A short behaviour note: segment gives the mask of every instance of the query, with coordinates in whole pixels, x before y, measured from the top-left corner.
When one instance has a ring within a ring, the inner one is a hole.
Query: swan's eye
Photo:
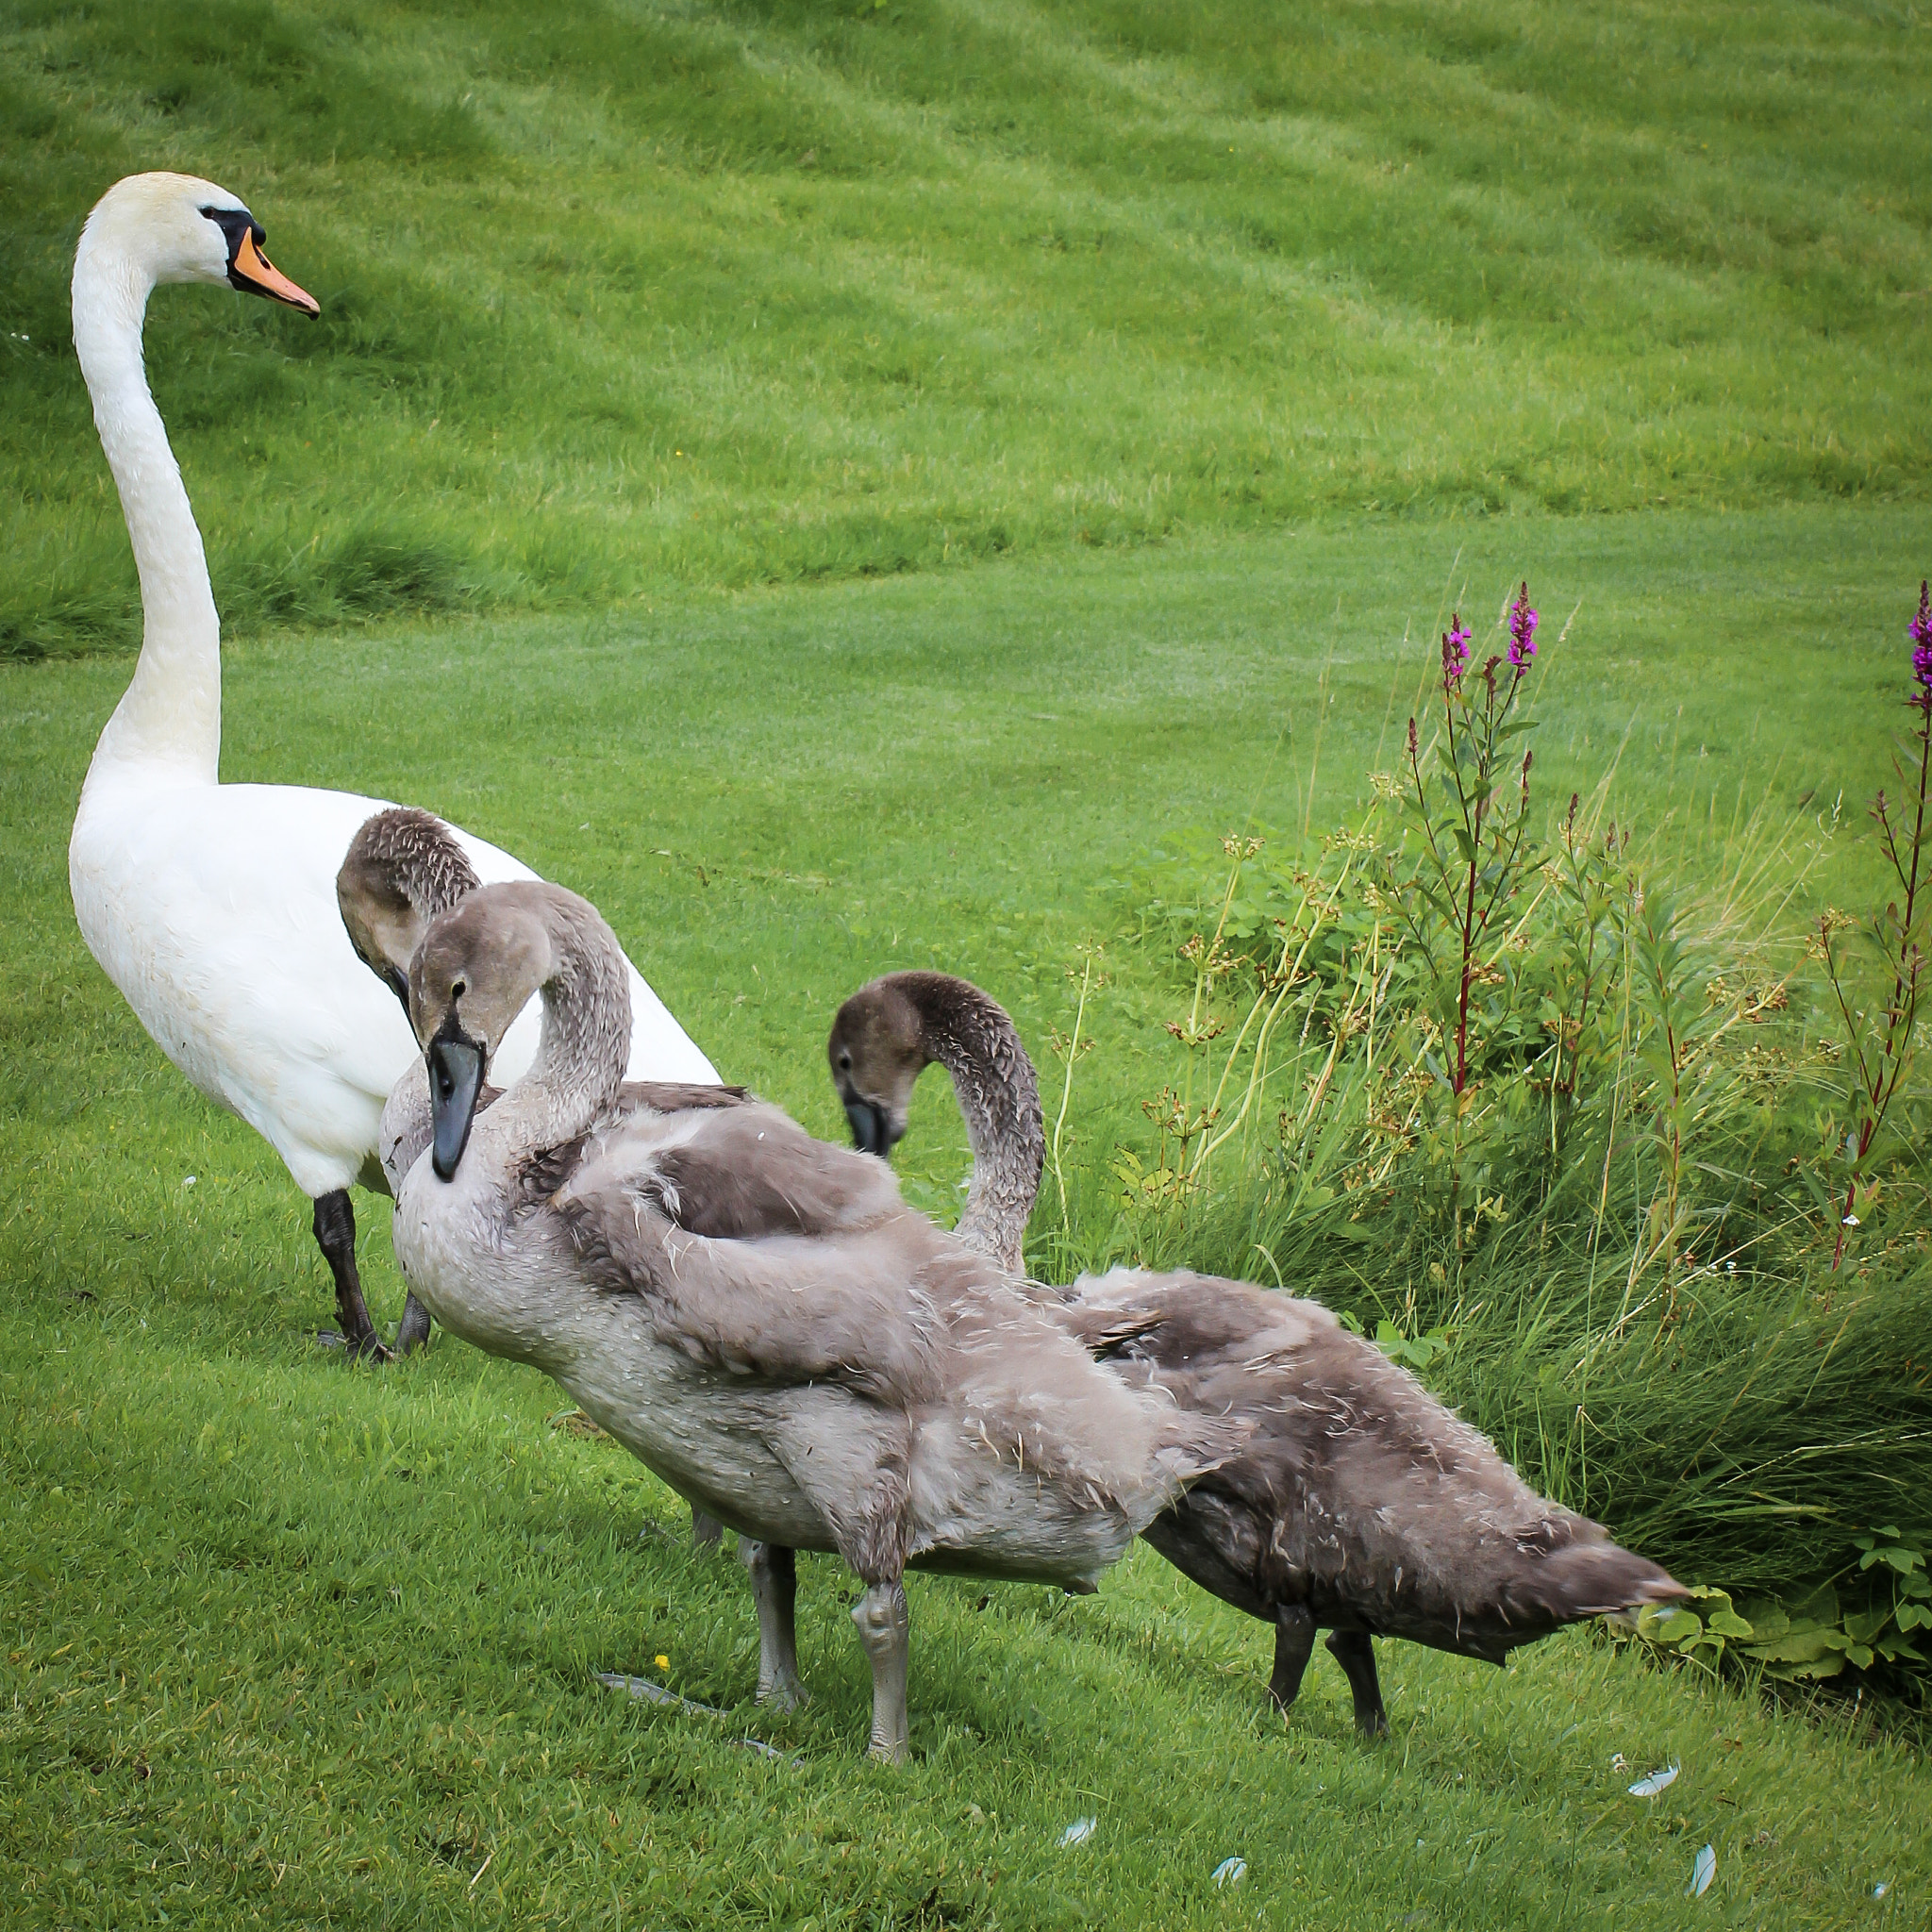
[[[451,984],[450,996],[453,1001],[459,999],[467,992],[467,982],[458,978]]]
[[[839,1057],[838,1064],[841,1071],[849,1071],[852,1064],[851,1053],[842,1050]]]

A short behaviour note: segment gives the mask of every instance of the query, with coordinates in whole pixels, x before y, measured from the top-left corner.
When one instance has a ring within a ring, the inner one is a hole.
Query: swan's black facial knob
[[[450,1026],[432,1040],[425,1053],[431,1091],[433,1171],[443,1181],[452,1180],[466,1146],[482,1084],[485,1058],[482,1048]]]

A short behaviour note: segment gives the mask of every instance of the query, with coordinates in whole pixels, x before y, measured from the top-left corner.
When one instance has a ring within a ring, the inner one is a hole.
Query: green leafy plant
[[[1443,731],[1346,824],[1313,844],[1252,829],[1225,837],[1208,886],[1201,858],[1164,858],[1138,902],[1138,929],[1181,969],[1187,998],[1168,1027],[1180,1061],[1109,1160],[1115,1219],[1086,1218],[1074,1189],[1050,1241],[1069,1265],[1129,1259],[1271,1280],[1359,1313],[1374,1341],[1491,1433],[1534,1481],[1700,1585],[1688,1606],[1644,1620],[1644,1639],[1704,1664],[1810,1681],[1853,1671],[1905,1688],[1926,1668],[1917,1643],[1932,1614],[1919,1553],[1932,1546],[1932,1370],[1918,1359],[1932,1311],[1932,1227],[1914,1234],[1901,1217],[1850,1290],[1834,1278],[1816,1162],[1815,1042],[1835,985],[1785,911],[1830,845],[1766,805],[1740,822],[1715,870],[1684,874],[1601,788],[1541,835],[1508,725],[1524,724],[1513,663],[1469,672],[1459,623],[1442,636]],[[1923,1200],[1907,1123],[1921,1103],[1907,1041],[1888,1050],[1890,1135],[1871,1137],[1860,1197]]]

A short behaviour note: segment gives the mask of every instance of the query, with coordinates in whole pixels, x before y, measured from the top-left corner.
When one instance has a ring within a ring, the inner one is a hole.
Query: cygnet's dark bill
[[[849,1098],[844,1101],[844,1110],[850,1125],[855,1145],[858,1150],[883,1157],[889,1155],[893,1141],[886,1110],[874,1103],[858,1098]]]
[[[432,1130],[432,1166],[440,1179],[452,1180],[466,1146],[482,1086],[485,1059],[483,1048],[461,1033],[453,1012],[428,1045],[425,1055],[431,1092]]]

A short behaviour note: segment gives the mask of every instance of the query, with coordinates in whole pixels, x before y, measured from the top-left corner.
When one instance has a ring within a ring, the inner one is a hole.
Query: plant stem
[[[1091,954],[1084,962],[1080,995],[1076,1009],[1075,1024],[1068,1050],[1062,1095],[1054,1126],[1051,1143],[1051,1158],[1059,1201],[1062,1228],[1067,1224],[1067,1199],[1061,1162],[1061,1143],[1063,1127],[1070,1102],[1074,1062],[1078,1052],[1080,1030],[1091,978],[1092,961]]]
[[[1897,930],[1897,957],[1884,1030],[1874,1067],[1867,1069],[1862,1052],[1855,1053],[1865,1100],[1835,1242],[1831,1272],[1840,1267],[1865,1161],[1880,1130],[1905,1068],[1916,1009],[1919,974],[1916,932],[1916,901],[1924,830],[1928,779],[1932,779],[1932,694],[1910,700],[1921,714],[1921,757],[1909,867],[1901,867],[1888,820],[1882,815],[1880,823],[1887,835],[1888,857],[1906,890],[1904,909]]]

